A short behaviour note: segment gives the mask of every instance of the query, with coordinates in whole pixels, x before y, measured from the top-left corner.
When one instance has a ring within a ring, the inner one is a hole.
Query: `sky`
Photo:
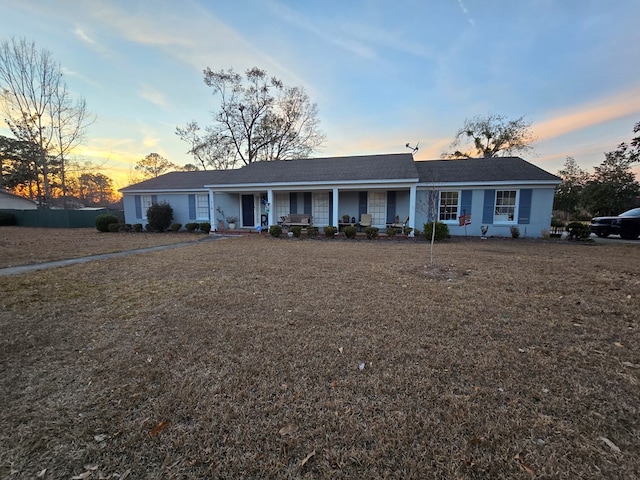
[[[175,129],[195,119],[202,125],[210,124],[219,100],[203,82],[203,69],[244,71],[257,65],[289,86],[302,86],[319,109],[320,125],[328,140],[313,156],[335,156],[409,152],[405,144],[419,145],[415,160],[438,159],[466,119],[494,114],[531,121],[535,149],[521,156],[553,174],[562,168],[568,155],[589,172],[604,160],[604,153],[631,139],[633,126],[640,121],[640,3],[636,0],[225,0],[0,0],[2,23],[0,42],[22,37],[49,51],[62,67],[68,88],[76,95],[84,97],[95,120],[75,154],[77,161],[90,160],[121,189],[136,179],[135,163],[153,151],[178,164],[197,163],[187,154],[188,146],[175,135]],[[0,135],[10,133],[0,125]],[[640,166],[634,169],[640,179]]]

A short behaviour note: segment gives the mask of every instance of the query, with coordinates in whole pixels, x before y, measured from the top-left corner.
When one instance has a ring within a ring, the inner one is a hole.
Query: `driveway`
[[[623,239],[616,235],[611,235],[606,238],[601,238],[596,236],[595,234],[591,234],[591,238],[597,242],[595,243],[612,244],[636,244],[640,245],[640,239],[628,240]]]

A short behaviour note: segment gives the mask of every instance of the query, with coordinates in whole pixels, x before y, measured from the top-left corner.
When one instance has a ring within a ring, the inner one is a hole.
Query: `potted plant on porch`
[[[233,216],[229,216],[225,218],[229,226],[229,229],[232,230],[236,229],[236,224],[238,220],[238,217]]]

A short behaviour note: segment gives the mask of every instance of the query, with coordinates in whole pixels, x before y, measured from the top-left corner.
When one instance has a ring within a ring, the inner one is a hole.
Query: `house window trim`
[[[457,225],[459,220],[461,206],[462,190],[440,190],[438,193],[438,198],[437,215],[438,221],[446,224]],[[441,217],[442,195],[444,193],[457,193],[457,200],[455,218],[443,220]]]
[[[202,193],[200,194],[195,194],[196,220],[209,220],[210,216],[209,199],[209,193]]]
[[[141,219],[143,220],[147,220],[147,212],[150,207],[155,203],[154,200],[154,195],[141,195]]]
[[[493,224],[500,225],[514,225],[518,224],[520,193],[520,189],[504,189],[500,190],[496,189],[494,196],[494,205]],[[510,220],[502,220],[497,218],[498,200],[498,194],[501,192],[515,192],[515,197],[513,207],[513,218]]]

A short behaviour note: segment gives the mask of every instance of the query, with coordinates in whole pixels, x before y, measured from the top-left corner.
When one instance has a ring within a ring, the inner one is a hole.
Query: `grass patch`
[[[33,478],[46,469],[43,478],[68,478],[88,472],[87,478],[357,478],[638,478],[640,469],[638,289],[640,282],[640,249],[635,245],[598,245],[504,240],[437,244],[434,268],[428,266],[428,245],[423,243],[306,241],[295,242],[255,236],[196,243],[188,247],[0,278],[0,423],[0,477]],[[46,258],[46,242],[37,250]]]

